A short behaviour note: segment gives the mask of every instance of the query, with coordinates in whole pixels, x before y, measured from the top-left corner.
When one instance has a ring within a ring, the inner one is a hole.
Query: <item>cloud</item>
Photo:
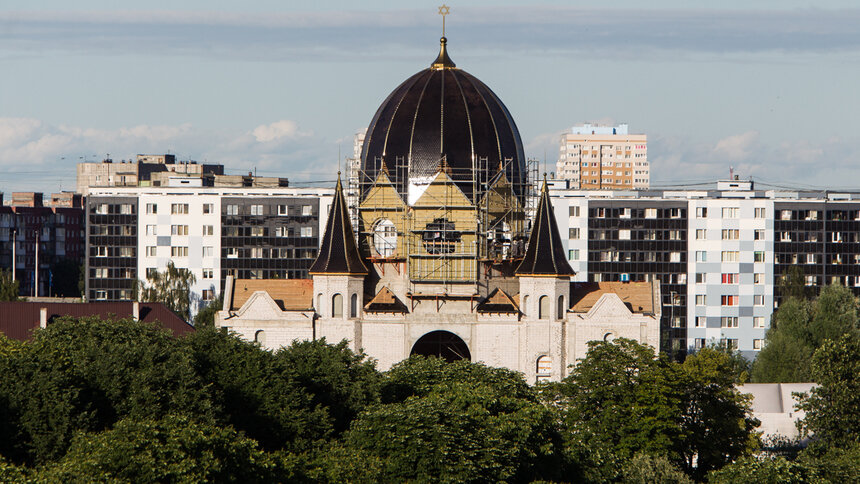
[[[309,136],[311,133],[302,133],[298,131],[298,126],[296,122],[289,120],[282,120],[266,125],[260,125],[253,130],[253,134],[258,142],[269,142],[286,138],[293,138],[301,136]]]
[[[754,145],[758,140],[760,134],[756,131],[749,131],[744,133],[727,137],[719,140],[713,150],[715,155],[722,157],[731,161],[735,160],[739,161],[748,158]]]
[[[124,52],[279,60],[290,59],[335,60],[377,57],[392,58],[426,51],[427,35],[437,36],[439,18],[423,9],[414,10],[260,13],[190,11],[0,12],[0,45],[5,45],[6,55],[77,51],[116,54]],[[476,52],[489,53],[527,51],[532,55],[566,56],[575,53],[581,57],[600,58],[638,57],[658,53],[723,53],[855,51],[860,47],[860,9],[792,9],[776,10],[575,8],[546,6],[533,8],[507,7],[462,8],[449,24],[450,38]]]

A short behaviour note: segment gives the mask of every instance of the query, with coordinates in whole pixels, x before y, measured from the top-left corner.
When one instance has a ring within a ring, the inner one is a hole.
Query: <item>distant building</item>
[[[55,277],[69,277],[68,268],[81,267],[85,251],[84,222],[81,195],[70,193],[52,194],[50,200],[44,200],[41,192],[15,192],[9,204],[3,204],[3,194],[0,192],[0,269],[9,269],[19,283],[20,296],[49,296],[58,294],[58,282],[76,288],[78,281],[57,281]],[[68,291],[61,288],[62,295],[69,296]],[[38,258],[38,273],[36,270]]]
[[[761,433],[766,446],[775,439],[790,440],[801,439],[801,445],[805,446],[810,441],[810,436],[802,436],[796,424],[805,418],[805,411],[795,408],[799,402],[794,393],[807,393],[818,386],[814,383],[774,383],[756,384],[749,383],[736,387],[740,392],[752,395],[751,407],[753,416],[762,423],[757,430]]]
[[[323,188],[227,188],[176,185],[165,187],[109,188],[93,189],[87,199],[87,233],[86,294],[90,301],[118,301],[135,299],[134,289],[155,271],[163,271],[171,260],[176,267],[191,270],[197,280],[192,287],[192,313],[219,294],[227,275],[245,279],[292,279],[308,277],[308,269],[317,255],[320,234],[331,199],[332,190]]]
[[[569,132],[562,135],[556,173],[557,178],[568,180],[571,188],[590,189],[647,189],[650,185],[650,170],[647,154],[647,136],[643,134],[629,134],[627,123],[616,126],[585,125],[575,126]]]
[[[192,161],[177,163],[174,154],[155,155],[139,154],[135,161],[127,160],[116,163],[111,159],[107,158],[100,162],[86,162],[78,163],[77,170],[76,192],[83,195],[87,195],[90,188],[101,187],[132,187],[148,185],[154,174],[165,172],[181,176],[224,175],[223,165],[217,164],[202,164]]]

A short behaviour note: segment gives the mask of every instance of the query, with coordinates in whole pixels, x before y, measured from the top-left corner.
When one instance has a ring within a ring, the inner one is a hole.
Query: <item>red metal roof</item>
[[[97,316],[104,319],[133,317],[133,302],[52,303],[30,302],[0,302],[0,332],[11,339],[24,340],[29,339],[34,329],[39,327],[40,319],[40,310],[44,307],[47,311],[47,321],[49,325],[54,319],[64,316],[78,317]],[[144,322],[151,323],[157,322],[176,336],[195,330],[192,326],[184,321],[161,303],[139,303],[139,319]]]

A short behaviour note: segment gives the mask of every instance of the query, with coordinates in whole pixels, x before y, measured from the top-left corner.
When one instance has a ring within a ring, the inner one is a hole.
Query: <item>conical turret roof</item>
[[[334,196],[319,252],[317,258],[309,269],[309,274],[327,274],[366,275],[368,270],[361,257],[355,241],[340,178],[339,172]]]
[[[518,276],[571,276],[575,274],[567,260],[560,236],[549,196],[546,179],[544,179],[534,225],[532,228],[524,258],[514,274]]]

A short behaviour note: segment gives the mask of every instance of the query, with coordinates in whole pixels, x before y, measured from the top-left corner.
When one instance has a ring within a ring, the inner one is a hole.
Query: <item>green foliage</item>
[[[178,341],[167,332],[153,326],[129,320],[103,321],[96,318],[83,318],[79,320],[63,319],[36,333],[32,341],[5,355],[0,360],[0,400],[8,402],[13,438],[0,441],[0,453],[18,462],[46,462],[63,456],[75,431],[98,431],[111,427],[118,419],[126,417],[148,418],[170,412],[183,412],[203,417],[212,415],[206,388],[194,372],[189,353],[181,351]]]
[[[183,268],[176,268],[172,262],[168,262],[166,270],[157,272],[147,279],[140,292],[140,302],[159,302],[164,304],[172,311],[186,320],[190,320],[190,287],[197,280],[190,270]]]
[[[860,482],[860,444],[856,444],[843,448],[825,445],[817,445],[823,443],[819,441],[800,453],[797,462],[807,468],[811,474],[815,475],[823,482],[841,483]]]
[[[692,484],[693,482],[685,473],[680,470],[664,456],[654,456],[650,454],[638,453],[634,457],[623,464],[621,482],[625,484],[651,484],[655,483],[668,484]]]
[[[714,484],[734,484],[738,483],[757,484],[800,484],[807,483],[813,480],[808,469],[799,463],[789,461],[782,457],[759,459],[751,457],[745,457],[718,470],[712,471],[708,474],[707,482]]]
[[[791,299],[804,300],[809,298],[810,294],[810,289],[806,284],[804,271],[800,266],[794,265],[786,269],[778,281],[778,292],[784,301]]]
[[[345,435],[345,452],[363,460],[367,456],[380,470],[372,480],[390,482],[417,481],[468,482],[528,481],[557,476],[564,468],[561,437],[557,430],[553,411],[538,402],[534,393],[517,373],[468,362],[445,363],[437,358],[413,357],[395,366],[388,376],[387,389],[396,389],[387,403],[371,407],[359,416]],[[346,461],[347,468],[354,467],[356,461]]]
[[[96,434],[82,434],[75,439],[68,453],[62,460],[40,471],[39,478],[49,482],[102,482],[107,481],[145,483],[178,482],[259,482],[294,481],[302,477],[292,472],[288,461],[277,455],[267,454],[261,450],[255,441],[241,435],[231,428],[198,423],[185,417],[168,416],[161,420],[122,420],[112,429]]]
[[[812,378],[819,386],[812,389],[808,395],[802,396],[799,408],[806,412],[806,417],[802,422],[804,430],[814,433],[816,437],[828,445],[841,447],[860,444],[860,338],[854,333],[848,333],[835,340],[825,342],[815,353],[812,360]]]
[[[11,271],[0,269],[0,301],[15,301],[19,300],[19,282],[12,279]]]
[[[195,328],[200,329],[204,327],[213,327],[216,313],[222,309],[223,303],[223,294],[211,301],[196,314],[193,320]]]
[[[850,289],[834,284],[824,288],[817,299],[811,302],[806,300],[794,298],[786,300],[774,314],[772,318],[771,327],[766,336],[765,345],[753,365],[752,380],[758,383],[793,382],[807,382],[813,379],[810,366],[813,353],[827,340],[836,338],[846,333],[856,333],[858,329],[857,303]]]

